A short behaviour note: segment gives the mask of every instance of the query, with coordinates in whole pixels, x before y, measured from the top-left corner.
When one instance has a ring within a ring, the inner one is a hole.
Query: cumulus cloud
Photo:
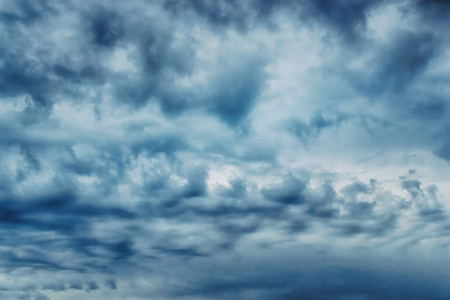
[[[95,1],[89,2],[25,1],[0,1],[0,211],[0,299],[10,299],[360,299],[448,299],[450,218],[448,213],[449,151],[448,85],[449,39],[447,32],[449,5],[444,1],[399,0],[395,1],[189,1]]]

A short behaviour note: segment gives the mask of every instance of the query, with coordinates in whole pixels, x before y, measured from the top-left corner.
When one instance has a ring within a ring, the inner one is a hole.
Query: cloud
[[[94,1],[90,3],[45,1],[0,4],[0,268],[0,299],[159,299],[447,299],[450,295],[447,287],[449,234],[448,197],[448,101],[447,4],[443,1],[197,1]]]
[[[371,10],[382,2],[376,3],[369,1],[340,1],[323,0],[319,1],[306,1],[306,12],[314,17],[315,20],[326,25],[329,29],[336,31],[344,40],[352,42],[353,41],[360,38],[364,33],[367,28],[367,17]]]
[[[427,66],[433,58],[439,47],[435,38],[431,32],[421,32],[399,31],[391,34],[389,42],[378,49],[366,63],[372,67],[368,70],[348,71],[349,80],[356,88],[360,89],[370,95],[379,95],[387,91],[392,91],[397,93],[409,87],[414,81],[418,77],[425,72]]]
[[[116,279],[109,279],[105,281],[105,285],[111,289],[115,290],[116,288],[117,290],[117,286],[115,280]]]
[[[307,183],[300,180],[291,175],[284,180],[282,185],[278,187],[271,189],[263,189],[262,192],[263,195],[273,201],[278,202],[285,204],[298,204],[304,202],[304,196],[302,196],[302,192],[306,189]]]

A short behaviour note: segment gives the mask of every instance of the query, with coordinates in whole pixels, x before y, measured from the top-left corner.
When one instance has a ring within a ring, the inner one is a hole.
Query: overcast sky
[[[446,0],[297,0],[146,0],[112,1],[0,0],[0,300],[156,299],[347,300],[450,299],[450,34],[450,2]]]

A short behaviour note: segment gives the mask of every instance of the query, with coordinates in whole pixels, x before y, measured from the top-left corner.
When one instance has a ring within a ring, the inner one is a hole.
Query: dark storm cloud
[[[61,193],[28,199],[1,199],[0,204],[0,221],[5,238],[1,241],[6,245],[12,246],[18,249],[28,246],[36,250],[23,250],[27,252],[18,256],[13,252],[9,252],[3,261],[5,266],[13,268],[32,265],[37,269],[69,269],[73,267],[66,267],[67,262],[58,262],[45,252],[50,252],[65,249],[72,249],[78,253],[83,253],[87,255],[94,255],[89,251],[94,247],[101,248],[112,254],[112,258],[116,260],[122,260],[133,253],[129,246],[129,241],[125,240],[111,243],[89,238],[89,229],[92,224],[101,220],[131,220],[136,218],[136,214],[120,208],[100,206],[93,204],[81,204],[76,195],[69,191]],[[27,237],[28,233],[37,234],[41,232],[52,232],[56,235],[47,239],[37,239]],[[13,236],[7,237],[8,232],[24,239],[19,241]],[[58,241],[58,234],[68,238]],[[82,268],[81,264],[77,269]]]
[[[172,255],[184,257],[200,257],[207,256],[207,255],[200,252],[194,248],[190,247],[191,248],[174,248],[176,249],[171,248],[157,247],[153,249],[161,253],[169,255]]]
[[[232,69],[225,73],[219,75],[216,80],[216,85],[208,100],[212,102],[210,110],[228,125],[235,125],[245,118],[255,105],[256,99],[260,92],[265,82],[264,69],[264,62],[250,58],[247,62],[243,62],[239,67]]]
[[[260,272],[266,271],[264,267],[258,267],[259,272],[252,272],[245,268],[249,266],[233,263],[233,267],[240,271],[232,274],[229,270],[223,270],[220,275],[209,277],[203,279],[204,284],[180,291],[175,290],[174,296],[189,296],[194,297],[205,296],[209,298],[220,299],[238,298],[242,297],[252,299],[360,299],[407,299],[411,298],[426,299],[429,295],[437,299],[445,299],[449,293],[448,288],[441,284],[435,285],[436,281],[442,283],[445,279],[433,277],[434,283],[425,279],[427,275],[412,276],[412,274],[405,273],[395,268],[402,264],[402,258],[398,261],[392,260],[389,266],[385,266],[381,269],[376,267],[376,261],[370,261],[369,257],[360,258],[365,268],[360,268],[356,266],[346,267],[347,262],[343,260],[342,264],[330,264],[325,262],[313,270],[310,264],[315,258],[313,254],[308,260],[297,262],[296,267],[289,267],[272,269],[269,277]],[[267,267],[271,266],[270,262],[267,262]],[[438,286],[438,291],[434,289]]]
[[[92,11],[87,12],[89,15],[86,17],[88,26],[87,30],[91,33],[92,37],[92,42],[101,47],[113,48],[123,35],[124,28],[123,23],[122,16],[114,11],[108,11],[108,7],[100,7]]]
[[[393,44],[387,49],[381,52],[378,61],[381,62],[381,67],[377,72],[377,80],[385,80],[385,83],[389,82],[391,87],[395,90],[401,89],[417,76],[425,69],[432,58],[435,50],[437,46],[432,34],[426,33],[398,32],[393,38]]]
[[[183,193],[183,196],[188,198],[192,197],[205,196],[207,193],[206,178],[207,180],[207,169],[206,171],[204,167],[197,167],[191,170],[190,170],[188,175],[187,176],[188,180],[187,184]]]
[[[389,43],[380,48],[380,49],[368,63],[372,67],[368,70],[360,70],[357,74],[352,71],[347,74],[351,83],[357,88],[371,95],[377,96],[387,91],[392,91],[396,93],[403,92],[417,78],[425,71],[428,65],[439,49],[439,43],[435,36],[430,32],[398,31],[391,35]]]
[[[264,1],[249,1],[246,3],[233,0],[224,0],[211,2],[202,0],[198,1],[186,0],[188,1],[179,1],[167,0],[164,7],[176,15],[180,15],[188,10],[190,10],[200,17],[205,19],[209,24],[213,25],[216,30],[221,30],[228,27],[233,27],[241,31],[247,30],[254,25],[254,21],[269,22],[272,12],[277,8],[289,3],[289,1],[280,1],[276,2],[263,0]]]
[[[100,86],[107,82],[112,83],[118,100],[125,103],[140,106],[148,102],[152,97],[156,97],[160,103],[163,110],[169,112],[182,110],[184,106],[180,99],[175,99],[178,95],[170,96],[167,90],[171,88],[173,80],[168,72],[174,71],[183,74],[189,71],[189,63],[191,59],[186,48],[178,49],[172,47],[171,30],[160,30],[147,20],[143,19],[142,23],[135,23],[122,17],[117,10],[99,6],[93,10],[81,13],[80,21],[84,23],[80,28],[82,37],[78,44],[79,49],[69,49],[67,53],[61,52],[54,56],[50,47],[43,51],[37,52],[39,36],[35,38],[26,35],[15,23],[7,29],[0,51],[2,62],[0,87],[2,96],[19,96],[28,95],[38,110],[42,107],[50,110],[57,96],[76,97],[78,101],[85,96],[82,91],[83,87],[89,85]],[[142,67],[139,77],[131,81],[117,75],[107,73],[101,58],[105,55],[110,55],[104,50],[113,50],[119,41],[124,45],[133,44],[139,48],[139,63]],[[9,41],[15,40],[28,45],[31,49],[24,54],[14,47],[7,47]],[[18,6],[32,6],[23,4]],[[50,19],[55,18],[51,14]]]
[[[154,215],[167,218],[181,218],[185,217],[194,218],[203,218],[218,221],[222,219],[226,220],[249,217],[253,217],[254,216],[261,219],[275,219],[279,217],[283,214],[285,207],[277,205],[277,206],[263,203],[261,204],[250,204],[238,206],[239,205],[229,205],[219,204],[212,207],[207,207],[194,205],[190,205],[189,202],[179,200],[174,202],[170,200],[165,202],[159,207],[153,207],[151,210]]]
[[[118,288],[117,287],[115,279],[109,279],[105,281],[105,285],[109,288],[114,290]]]
[[[170,1],[165,2],[166,9],[178,15],[190,10],[202,18],[212,25],[218,30],[229,27],[233,27],[241,31],[246,31],[251,29],[257,24],[261,23],[273,27],[274,23],[271,20],[274,14],[280,11],[285,10],[292,12],[294,16],[302,21],[308,21],[315,25],[324,26],[328,29],[337,34],[346,41],[352,42],[356,40],[365,33],[367,22],[367,16],[371,9],[380,5],[382,1],[377,2],[365,0],[339,1],[328,0],[310,1],[282,0],[284,1],[250,1],[242,3],[234,0],[208,1]]]
[[[304,206],[306,210],[306,214],[315,217],[325,219],[332,218],[338,215],[338,211],[332,206],[340,201],[337,197],[336,192],[330,182],[324,182],[317,192],[309,188],[308,187],[308,179],[300,179],[290,174],[284,178],[282,185],[275,187],[262,189],[262,195],[267,198],[284,206],[287,205],[299,205]]]
[[[445,24],[449,22],[448,18],[450,13],[450,3],[445,0],[418,0],[413,2],[412,6],[415,12],[420,14],[426,18],[430,22],[439,24],[441,22]]]
[[[32,4],[28,1],[18,1],[11,5],[17,13],[17,19],[24,23],[25,30],[19,22],[10,24],[3,19],[4,33],[1,38],[2,42],[0,48],[0,59],[2,63],[0,69],[0,96],[5,97],[27,97],[29,103],[23,113],[23,124],[33,123],[40,120],[39,116],[48,117],[55,101],[62,96],[70,97],[81,96],[80,91],[83,86],[92,84],[96,85],[104,82],[101,67],[85,59],[80,65],[74,65],[65,58],[65,53],[55,53],[52,44],[45,47],[40,46],[40,33],[32,31],[41,27],[45,20],[54,20],[60,16],[59,12],[51,7],[48,1],[37,1]]]
[[[356,0],[347,1],[343,0],[334,1],[330,0],[320,0],[318,1],[306,1],[306,12],[314,17],[314,19],[320,23],[324,23],[327,27],[336,32],[346,41],[352,42],[359,38],[364,34],[367,27],[367,16],[371,9],[381,4],[384,1]],[[303,3],[301,0],[299,3]]]
[[[175,13],[179,13],[187,8],[191,9],[201,16],[206,18],[210,22],[218,26],[228,25],[231,23],[237,23],[238,27],[244,26],[243,21],[245,14],[237,9],[238,2],[232,1],[219,1],[215,2],[199,1],[166,1],[165,5],[167,9],[171,10]]]
[[[308,182],[301,181],[301,180],[290,175],[284,179],[282,185],[278,187],[275,187],[271,189],[263,189],[262,194],[269,199],[273,201],[288,205],[291,204],[297,204],[305,202],[305,198],[302,194],[306,188]]]
[[[90,281],[89,283],[88,281],[88,289],[91,290],[95,290],[99,289],[99,288],[98,284],[94,281]]]
[[[339,201],[336,192],[330,182],[325,182],[323,186],[323,195],[317,198],[315,196],[309,204],[306,213],[312,216],[323,219],[328,219],[333,218],[338,216],[339,212],[333,205]]]
[[[358,194],[376,196],[377,194],[374,189],[375,184],[373,180],[368,184],[360,182],[355,182],[343,188],[344,198],[339,197],[333,186],[332,182],[325,182],[315,190],[309,186],[308,180],[290,174],[284,177],[281,184],[275,184],[261,189],[261,196],[270,201],[244,205],[240,204],[226,205],[217,205],[213,207],[205,207],[201,204],[190,203],[182,200],[171,200],[163,202],[161,206],[154,206],[147,212],[153,215],[168,218],[191,220],[208,220],[218,225],[217,230],[226,234],[229,240],[224,241],[224,245],[234,245],[235,239],[256,231],[263,226],[261,222],[268,222],[275,226],[282,225],[289,232],[300,232],[306,230],[311,222],[330,222],[330,228],[334,227],[340,232],[345,235],[364,234],[383,236],[395,228],[402,209],[401,202],[393,211],[381,213],[374,213],[378,203],[358,200]],[[299,208],[302,212],[295,215],[288,211],[293,207]],[[218,193],[223,196],[223,189],[219,189]],[[423,215],[425,211],[419,211],[418,215]],[[345,210],[338,210],[339,205]]]
[[[19,95],[28,94],[37,106],[52,107],[54,95],[76,96],[83,97],[80,87],[86,84],[98,86],[108,82],[112,84],[117,101],[139,107],[145,104],[153,98],[157,100],[163,110],[169,114],[176,113],[192,107],[205,106],[229,125],[235,125],[247,115],[252,108],[264,82],[262,68],[264,64],[252,60],[235,70],[226,71],[216,79],[216,88],[206,95],[200,95],[200,103],[192,98],[190,91],[176,91],[173,74],[183,76],[192,72],[195,55],[188,43],[180,47],[174,45],[174,29],[160,29],[150,20],[143,18],[138,21],[125,19],[118,8],[98,6],[94,9],[83,13],[81,21],[85,23],[81,29],[85,39],[81,41],[82,48],[80,53],[82,58],[81,63],[74,64],[62,57],[57,59],[25,57],[18,54],[11,53],[5,58],[4,85],[3,93],[10,95]],[[317,12],[333,25],[341,31],[352,31],[351,27],[364,22],[364,11],[370,7],[369,2],[362,1],[350,4],[324,1],[305,4],[307,13]],[[140,68],[136,77],[126,78],[120,75],[107,75],[104,66],[100,64],[99,58],[105,49],[113,50],[119,44],[137,46],[138,52],[135,58]],[[199,2],[189,2],[188,6],[193,6],[199,13],[219,22],[221,18],[214,15],[217,10],[208,8],[211,4]],[[270,15],[277,5],[264,3],[255,4],[257,15]],[[218,7],[235,12],[239,11],[236,3],[224,1]],[[350,18],[342,17],[346,11],[356,11]],[[223,17],[231,22],[242,17],[231,18]],[[29,37],[23,37],[23,42],[30,42]],[[85,51],[92,45],[100,47]],[[4,57],[11,52],[5,49]],[[341,13],[331,14],[336,9]],[[52,73],[57,76],[48,76]]]
[[[212,208],[204,208],[199,204],[184,202],[169,214],[163,206],[156,208],[157,215],[153,217],[181,220],[186,224],[203,220],[210,220],[216,224],[214,231],[224,233],[226,238],[217,245],[221,249],[232,249],[239,239],[246,235],[254,233],[266,226],[261,223],[269,221],[271,227],[288,220],[288,234],[300,233],[308,228],[308,223],[294,218],[286,212],[289,206],[305,207],[304,220],[308,220],[308,216],[318,218],[340,217],[331,206],[340,202],[330,182],[326,182],[318,190],[314,190],[304,182],[292,175],[287,175],[281,185],[275,185],[262,189],[262,195],[269,198],[271,204],[260,204],[253,207],[221,206],[216,205]],[[58,215],[69,223],[77,223],[84,226],[101,218],[132,220],[137,216],[117,209],[99,208],[78,204],[76,198],[69,195],[52,197],[39,200],[28,200],[28,205],[7,202],[2,208],[5,215],[2,219],[5,224],[13,224],[18,227],[33,225],[33,230],[54,230],[62,232],[63,227],[46,218],[37,223],[33,221],[48,215]],[[303,297],[311,294],[303,289],[297,290],[299,282],[282,279],[289,275],[281,273],[274,278],[263,275],[258,279],[252,278],[253,275],[247,275],[240,279],[241,285],[219,277],[213,276],[210,283],[203,281],[202,285],[190,291],[186,290],[179,295],[201,295],[211,297],[236,297],[256,290],[260,298],[284,298],[291,294]],[[368,212],[364,202],[354,203],[356,195],[372,193],[373,189],[369,184],[354,182],[343,189],[349,197],[348,216],[342,216],[342,220],[337,225],[331,225],[339,235],[346,236],[365,234],[376,236],[384,236],[396,226],[399,216],[394,214],[388,214],[374,218],[372,210],[376,203],[371,203]],[[139,255],[131,240],[125,238],[117,242],[107,242],[79,235],[83,232],[78,230],[76,235],[72,235],[69,247],[75,249],[77,253],[90,257],[103,258],[94,249],[102,249],[111,255],[107,261],[119,262]],[[36,269],[66,269],[39,250],[27,251],[16,257],[12,251],[6,258],[10,266],[31,265]],[[212,257],[213,253],[200,250],[201,244],[187,247],[174,247],[162,244],[152,248],[154,255],[184,258],[205,258]],[[341,289],[344,296],[357,294],[372,295],[379,293],[380,299],[389,295],[376,288],[370,290],[352,289],[352,281],[347,275],[348,282],[341,282],[337,287],[330,283],[330,295],[334,295]],[[329,276],[330,280],[336,274],[331,270],[323,270],[315,275],[308,272],[295,274],[313,283],[318,281],[317,276]],[[204,182],[205,171],[201,169],[194,169],[188,173],[188,182]],[[414,191],[420,189],[420,182],[413,180],[406,180],[401,183],[407,189],[413,192],[412,197],[419,196]],[[283,195],[296,195],[302,193],[306,195],[302,201],[277,201],[284,198]],[[68,289],[83,289],[82,283],[70,283]],[[40,249],[54,246],[30,242]],[[106,285],[112,289],[116,288],[115,281],[108,280]],[[70,221],[71,213],[77,214],[77,220]],[[367,273],[367,276],[375,276],[379,281],[380,276]],[[134,230],[134,237],[139,236],[139,231]],[[149,213],[140,210],[143,217]],[[360,218],[369,216],[369,221]],[[317,292],[313,287],[311,295]],[[253,279],[260,283],[255,286]],[[430,193],[436,192],[432,187]],[[104,266],[98,265],[97,270]]]
[[[173,32],[169,29],[162,29],[149,22],[145,22],[142,24],[128,24],[128,29],[130,32],[127,37],[127,42],[137,47],[138,51],[136,58],[135,58],[139,68],[137,76],[130,78],[119,76],[111,78],[114,83],[115,96],[118,101],[139,107],[144,105],[153,98],[156,98],[163,111],[169,114],[179,113],[190,106],[189,99],[183,93],[183,90],[180,94],[174,84],[175,79],[179,76],[184,76],[190,73],[192,69],[192,65],[195,60],[195,53],[190,49],[191,45],[185,43],[184,45],[174,46]]]
[[[0,58],[3,63],[0,70],[1,77],[0,82],[0,95],[4,97],[9,97],[24,94],[29,94],[32,98],[36,106],[44,109],[50,105],[49,92],[51,89],[51,81],[47,76],[45,72],[48,66],[42,66],[39,61],[34,62],[30,59],[24,58],[15,53],[8,53],[9,51],[5,49],[0,49]]]
[[[67,193],[61,193],[63,194],[54,195],[40,199],[33,199],[33,201],[21,201],[17,199],[2,199],[2,215],[1,220],[3,224],[19,224],[23,225],[27,223],[26,221],[29,217],[33,227],[33,218],[33,217],[42,213],[64,210],[69,207],[74,201],[74,195]],[[60,226],[55,226],[55,228],[60,228]]]

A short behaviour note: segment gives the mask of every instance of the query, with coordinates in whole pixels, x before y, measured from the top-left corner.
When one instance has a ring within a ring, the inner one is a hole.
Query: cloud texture
[[[450,67],[450,5],[447,1],[289,0],[278,1],[190,0],[126,1],[0,1],[0,299],[374,299],[450,299],[450,256],[449,181],[450,143],[449,90]]]

